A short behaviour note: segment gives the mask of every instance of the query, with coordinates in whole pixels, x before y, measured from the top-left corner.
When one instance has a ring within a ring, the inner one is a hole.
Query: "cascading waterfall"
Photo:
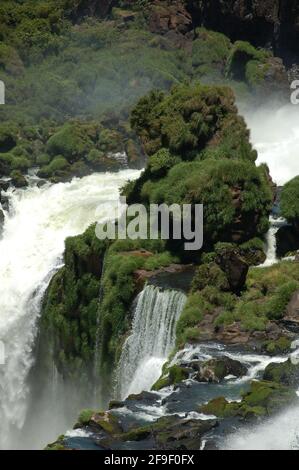
[[[144,390],[149,390],[154,383],[159,377],[162,371],[162,367],[175,344],[175,328],[186,301],[186,297],[183,292],[175,290],[163,290],[158,287],[147,285],[139,295],[135,309],[131,335],[129,336],[124,345],[117,373],[117,393],[123,399],[132,393],[138,393]]]
[[[266,237],[266,259],[264,263],[259,267],[269,267],[278,262],[279,260],[277,256],[277,244],[276,235],[279,229],[287,224],[287,221],[283,218],[274,218],[272,215],[270,218],[270,227]]]
[[[34,361],[33,352],[42,297],[53,274],[61,265],[65,239],[83,232],[95,220],[106,220],[109,215],[108,208],[103,204],[103,211],[97,209],[107,200],[117,200],[119,196],[119,188],[129,179],[136,178],[140,171],[127,170],[113,174],[94,174],[81,179],[75,179],[69,183],[52,185],[48,184],[39,188],[36,184],[24,190],[9,189],[7,193],[10,204],[10,213],[6,215],[3,236],[0,242],[0,340],[5,345],[5,364],[0,366],[0,448],[8,449],[22,444],[16,442],[17,431],[23,427],[26,416],[28,402],[28,374]]]

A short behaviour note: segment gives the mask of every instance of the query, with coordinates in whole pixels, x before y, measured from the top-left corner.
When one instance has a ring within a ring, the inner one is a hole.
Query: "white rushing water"
[[[269,267],[273,265],[279,261],[277,254],[277,242],[276,235],[279,229],[284,226],[287,225],[287,221],[283,218],[275,218],[271,216],[270,219],[270,227],[268,232],[266,236],[266,259],[264,263],[259,267]]]
[[[116,200],[119,196],[119,188],[129,179],[135,178],[139,175],[138,171],[125,170],[116,174],[96,174],[64,184],[48,185],[39,188],[35,185],[27,189],[11,190],[7,192],[10,204],[10,212],[6,216],[3,237],[0,241],[0,340],[5,346],[5,363],[0,366],[0,448],[8,449],[18,444],[14,442],[15,430],[22,428],[26,415],[28,400],[27,378],[34,361],[33,352],[41,301],[46,288],[54,272],[61,266],[65,238],[81,233],[94,221],[106,219],[110,215],[98,209],[107,198]]]
[[[239,430],[236,433],[231,435],[225,440],[224,445],[225,450],[299,450],[299,407],[292,407],[280,414],[268,420],[262,424]]]
[[[118,394],[123,399],[133,393],[139,393],[144,390],[149,390],[154,383],[161,375],[162,367],[174,346],[175,340],[175,327],[186,301],[186,297],[182,292],[174,290],[161,290],[160,288],[149,285],[145,287],[138,297],[133,319],[132,332],[126,341],[122,353],[118,368],[117,375]]]

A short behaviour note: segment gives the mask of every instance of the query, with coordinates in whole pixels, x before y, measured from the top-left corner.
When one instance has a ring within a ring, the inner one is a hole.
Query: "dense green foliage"
[[[282,190],[281,195],[281,215],[285,218],[292,223],[297,224],[299,217],[299,176],[297,176],[287,183],[285,185]]]
[[[43,304],[41,322],[41,338],[40,345],[42,350],[39,356],[47,362],[53,360],[49,355],[49,351],[53,354],[55,363],[60,373],[66,378],[76,379],[80,383],[88,382],[92,378],[93,370],[94,351],[96,340],[98,304],[104,253],[108,243],[99,240],[95,235],[95,227],[91,226],[83,235],[66,239],[65,266],[53,277],[46,294]]]

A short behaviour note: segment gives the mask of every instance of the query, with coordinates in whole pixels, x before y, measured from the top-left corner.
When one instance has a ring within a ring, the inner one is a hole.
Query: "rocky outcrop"
[[[298,234],[294,226],[287,225],[280,228],[276,234],[277,248],[277,254],[279,257],[283,257],[290,253],[295,251],[299,249],[299,239]]]
[[[275,55],[283,57],[289,64],[299,55],[298,43],[299,37],[299,5],[297,0],[263,0],[259,1],[251,0],[230,0],[226,1],[218,0],[209,0],[204,2],[200,2],[193,0],[187,0],[187,6],[193,18],[194,23],[203,25],[208,28],[220,31],[224,33],[234,41],[239,39],[246,40],[257,46],[268,47],[272,48]]]
[[[241,377],[247,374],[247,368],[241,363],[239,361],[233,360],[228,357],[224,357],[217,359],[212,359],[203,363],[197,363],[193,365],[198,369],[195,379],[200,382],[208,382],[217,383],[221,382],[224,378],[230,375],[237,377]]]
[[[267,366],[264,372],[263,378],[264,380],[273,381],[285,385],[292,387],[297,387],[299,383],[299,366],[297,363],[293,363],[291,359],[289,359],[285,362],[281,363],[272,363]]]
[[[230,287],[233,292],[240,292],[245,284],[249,266],[245,259],[241,257],[238,249],[228,249],[223,251],[216,257],[217,263],[226,274]]]
[[[240,402],[229,402],[223,397],[213,399],[205,405],[200,407],[199,411],[211,415],[219,417],[226,418],[237,416],[243,419],[248,419],[257,418],[265,416],[270,416],[279,411],[288,405],[298,402],[298,398],[295,391],[279,383],[264,380],[262,381],[253,381],[248,392],[244,393]]]
[[[184,3],[180,0],[176,0],[171,2],[159,1],[154,1],[150,8],[149,21],[149,27],[151,32],[161,34],[166,34],[171,31],[175,31],[177,33],[185,34],[191,30],[192,30],[192,18],[190,13],[186,9]]]

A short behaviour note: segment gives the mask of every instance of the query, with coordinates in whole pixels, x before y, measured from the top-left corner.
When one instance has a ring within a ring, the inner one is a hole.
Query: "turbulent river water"
[[[118,198],[119,188],[126,180],[138,177],[138,171],[125,170],[116,174],[96,174],[64,184],[38,186],[34,183],[26,190],[8,190],[10,210],[6,215],[4,230],[0,245],[0,339],[5,347],[5,363],[0,366],[0,449],[19,448],[24,444],[18,440],[28,411],[28,398],[30,394],[27,378],[34,361],[33,350],[37,329],[41,300],[48,284],[55,271],[61,266],[65,237],[82,233],[91,222],[108,217],[103,211],[96,211],[97,207],[107,199]],[[259,153],[258,163],[267,162],[274,181],[281,185],[299,173],[299,135],[298,106],[287,106],[278,110],[267,110],[245,113],[246,119],[251,132],[252,140]],[[233,436],[226,441],[226,448],[246,448],[252,446],[263,448],[290,448],[296,446],[298,435],[299,409],[289,411],[268,423],[253,430],[244,430],[243,435]],[[136,367],[150,367],[154,372],[152,377],[146,376],[147,383],[140,384],[130,371],[130,384],[123,384],[121,394],[148,388],[157,377],[157,372],[172,347],[173,334],[161,353],[155,354],[156,342],[150,351],[141,348]],[[150,333],[157,336],[177,319],[184,300],[182,294],[150,292],[156,319],[165,321],[159,330],[152,329]],[[128,368],[128,359],[136,354],[136,344],[132,347],[132,338],[138,337],[143,325],[138,313],[146,299],[141,296],[137,309],[132,334],[127,343],[123,359]],[[46,430],[43,436],[45,444],[69,427],[71,422],[60,423],[60,428]],[[274,227],[268,235],[268,261],[275,262]],[[33,434],[28,447],[35,448],[42,445],[41,439]],[[167,306],[175,304],[173,316],[169,316]],[[291,426],[287,429],[289,417],[293,417]]]
[[[115,174],[96,174],[80,179],[75,179],[70,183],[43,186],[39,188],[36,184],[25,190],[8,190],[8,194],[10,209],[6,216],[3,236],[0,242],[0,339],[5,345],[5,364],[0,365],[0,447],[5,449],[21,445],[16,440],[16,433],[23,425],[26,416],[29,392],[27,378],[34,359],[32,352],[37,331],[37,321],[39,316],[41,299],[51,277],[61,264],[65,238],[83,232],[93,221],[106,219],[107,213],[101,211],[101,205],[107,198],[116,200],[119,196],[119,189],[127,180],[138,177],[139,171],[126,170]],[[32,446],[36,445],[32,436]]]

